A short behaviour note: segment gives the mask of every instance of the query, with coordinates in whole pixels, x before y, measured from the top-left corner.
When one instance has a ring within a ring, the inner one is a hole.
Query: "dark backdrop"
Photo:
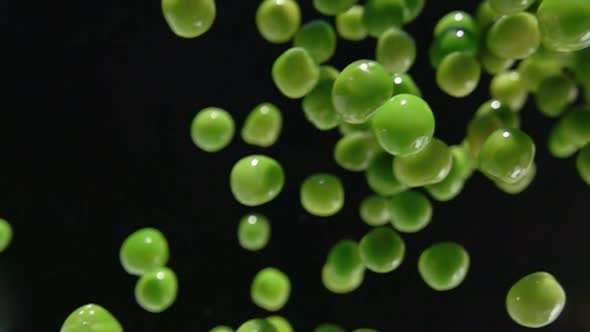
[[[323,288],[318,277],[328,249],[341,238],[359,239],[369,228],[360,221],[357,210],[360,200],[369,193],[362,174],[350,173],[336,167],[331,154],[339,133],[316,131],[304,118],[299,101],[285,99],[273,85],[269,71],[274,60],[288,45],[269,45],[258,34],[253,20],[258,1],[217,1],[218,15],[211,30],[197,39],[183,40],[173,35],[162,18],[159,1],[108,1],[67,3],[50,19],[59,30],[47,37],[19,38],[21,44],[37,43],[44,49],[32,56],[47,60],[49,83],[38,90],[49,90],[41,120],[23,111],[26,123],[45,129],[30,150],[23,150],[17,141],[5,140],[6,150],[34,157],[19,169],[35,173],[4,172],[0,194],[0,214],[13,222],[16,236],[12,247],[0,257],[3,331],[57,331],[65,317],[75,308],[90,301],[107,307],[129,331],[204,331],[217,324],[236,326],[248,318],[269,315],[249,301],[249,285],[254,273],[265,266],[276,266],[289,273],[293,290],[291,299],[280,313],[289,319],[298,331],[309,331],[321,322],[335,322],[347,328],[370,327],[384,331],[525,331],[510,320],[503,305],[508,288],[523,275],[540,270],[551,271],[567,291],[568,303],[560,319],[545,331],[590,331],[589,208],[590,190],[576,174],[574,159],[558,160],[549,157],[544,143],[552,121],[541,116],[530,101],[522,112],[523,128],[538,142],[538,177],[527,191],[517,196],[504,195],[480,174],[474,175],[458,198],[448,203],[434,203],[434,222],[421,233],[404,236],[408,253],[400,269],[388,274],[367,273],[364,284],[351,295],[334,295]],[[179,296],[173,307],[161,314],[150,314],[140,309],[133,300],[135,277],[125,274],[118,261],[118,248],[128,233],[145,226],[157,227],[167,235],[171,249],[170,266],[179,274]],[[281,161],[286,173],[286,185],[277,200],[253,210],[267,215],[272,220],[273,236],[267,248],[254,254],[241,249],[236,240],[236,225],[242,215],[252,210],[238,204],[231,195],[228,182],[229,170],[238,159],[251,153],[265,153]],[[420,18],[406,28],[414,35],[419,47],[418,59],[411,71],[437,118],[436,135],[450,144],[458,144],[464,136],[466,123],[480,104],[488,98],[488,76],[473,95],[460,100],[444,95],[436,86],[426,53],[436,19],[455,8],[474,12],[475,1],[446,2],[430,1]],[[262,101],[274,102],[283,110],[284,128],[278,144],[266,150],[246,145],[236,136],[230,147],[211,155],[195,148],[189,138],[189,124],[198,109],[213,105],[231,111],[239,128],[249,110]],[[416,268],[417,255],[430,243],[449,239],[465,245],[473,261],[466,281],[454,291],[434,293],[421,281]],[[334,217],[322,219],[307,215],[299,205],[298,186],[307,175],[322,171],[341,175],[346,187],[346,206]],[[356,59],[374,57],[375,39],[355,43],[339,40],[337,55],[330,64],[340,68]],[[320,16],[313,12],[309,1],[301,1],[304,22]],[[35,93],[22,96],[22,103],[39,98]],[[25,127],[18,130],[28,136],[33,129]],[[27,66],[16,61],[16,69]]]

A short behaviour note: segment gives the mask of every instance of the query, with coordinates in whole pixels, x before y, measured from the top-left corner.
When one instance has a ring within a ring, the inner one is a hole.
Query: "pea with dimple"
[[[147,311],[155,313],[163,312],[167,309],[175,302],[178,290],[178,283],[176,275],[170,268],[163,267],[144,274],[137,282],[135,288],[135,299],[140,306]]]
[[[270,103],[262,103],[254,108],[248,115],[242,128],[241,134],[242,138],[246,143],[262,147],[268,147],[274,144],[277,140],[280,134],[282,125],[282,116],[280,110],[274,105]]]
[[[335,21],[336,29],[340,37],[346,40],[354,41],[358,41],[362,40],[366,38],[368,34],[367,28],[363,25],[362,19],[364,11],[364,7],[362,6],[355,5],[343,13],[342,13],[337,16]]]
[[[338,177],[330,174],[316,174],[306,178],[301,186],[300,195],[301,203],[305,210],[311,214],[316,216],[325,217],[333,215],[340,211],[344,204],[344,189],[342,183]]]
[[[275,268],[270,267],[260,270],[255,276],[251,285],[250,293],[252,301],[258,306],[268,311],[278,311],[286,304],[289,298],[291,290],[291,284],[287,275],[283,272]]]
[[[275,84],[282,94],[289,98],[295,99],[303,97],[313,89],[319,80],[319,68],[309,53],[305,49],[298,47],[294,47],[287,50],[276,59],[272,67],[272,77]]]
[[[80,332],[84,331],[103,332],[123,332],[123,328],[114,316],[107,310],[101,306],[96,304],[88,304],[74,310],[66,319],[62,325],[60,332]]]
[[[392,197],[389,204],[389,211],[391,223],[396,230],[406,233],[415,233],[425,228],[430,223],[432,216],[432,205],[425,195],[417,191],[412,190],[408,190],[393,196]]]
[[[216,6],[214,0],[162,0],[162,9],[164,17],[171,30],[179,37],[188,38],[195,38],[207,32],[211,27],[216,15]]]
[[[191,124],[191,138],[194,144],[201,149],[207,152],[216,152],[221,150],[229,144],[233,138],[235,131],[235,126],[233,118],[227,111],[214,107],[208,107],[198,112]]]
[[[382,273],[387,273],[392,271],[399,267],[402,262],[405,255],[405,244],[402,238],[393,230],[387,227],[380,227],[372,230],[365,234],[361,240],[359,246],[361,259],[367,268],[373,272]]]
[[[290,40],[296,33],[301,23],[301,15],[298,3],[294,0],[263,0],[259,6],[256,13],[256,25],[260,33],[264,39],[272,43],[284,43]]]
[[[274,199],[282,190],[284,183],[284,174],[281,165],[275,160],[269,157],[262,155],[251,155],[241,159],[235,164],[230,173],[230,186],[233,194],[237,201],[246,206],[255,206],[264,204]]]

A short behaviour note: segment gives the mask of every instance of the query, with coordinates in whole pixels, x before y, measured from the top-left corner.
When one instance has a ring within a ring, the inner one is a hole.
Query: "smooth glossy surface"
[[[227,112],[219,108],[209,107],[199,111],[193,120],[191,126],[191,138],[194,144],[201,149],[208,152],[216,152],[221,150],[229,144],[233,138],[235,131],[235,125],[232,116]]]
[[[487,32],[487,48],[498,57],[509,59],[523,59],[531,55],[537,50],[541,43],[541,37],[538,24],[537,19],[534,15],[526,12],[522,12],[516,14],[503,16],[497,20]]]
[[[543,0],[537,11],[537,16],[539,20],[539,25],[542,33],[544,46],[550,49],[563,52],[570,52],[580,50],[590,46],[590,2],[586,0]]]
[[[320,80],[313,90],[304,97],[302,102],[302,106],[306,119],[319,130],[329,130],[335,128],[342,122],[340,114],[335,109],[332,99],[332,90],[335,78],[321,78]]]
[[[512,14],[523,11],[532,5],[536,0],[487,0],[492,10],[500,14]]]
[[[566,303],[566,295],[563,289],[557,280],[550,274],[546,272],[535,272],[524,277],[515,283],[508,292],[506,299],[506,306],[509,316],[518,324],[526,327],[535,328],[543,327],[549,325],[557,319],[561,313]]]
[[[578,89],[575,82],[566,76],[564,74],[547,78],[541,82],[535,95],[535,101],[538,110],[548,117],[557,117],[561,115],[572,102],[574,102],[578,94]]]
[[[434,138],[430,142],[424,149],[414,154],[401,157],[400,155],[394,159],[393,166],[395,177],[403,184],[409,187],[417,187],[437,183],[441,181],[447,176],[451,169],[452,165],[452,154],[450,148],[443,142],[438,139]]]
[[[251,285],[250,293],[252,301],[258,306],[268,311],[278,311],[286,304],[289,298],[291,290],[291,284],[287,275],[278,269],[269,267],[261,270],[255,275]]]
[[[262,103],[254,108],[248,115],[241,130],[241,134],[242,138],[246,143],[262,147],[267,147],[273,145],[277,140],[280,134],[282,126],[282,116],[280,110],[274,105],[270,103]]]
[[[420,151],[428,144],[431,139],[435,129],[435,122],[433,113],[428,104],[421,98],[413,95],[405,94],[401,94],[393,97],[378,109],[372,121],[373,130],[379,143],[384,150],[396,156],[403,156],[413,154]]]
[[[410,75],[406,73],[401,74],[393,74],[392,78],[394,85],[393,95],[406,94],[411,94],[421,98],[422,95],[421,90]]]
[[[266,318],[266,321],[272,325],[276,330],[276,332],[293,332],[294,330],[289,321],[283,317],[281,316],[271,316]]]
[[[535,153],[535,145],[531,138],[523,132],[517,129],[498,129],[489,136],[482,147],[479,156],[479,170],[486,176],[494,181],[501,181],[510,184],[515,183],[525,176],[534,159]]]
[[[448,201],[458,196],[462,189],[467,176],[471,174],[472,170],[472,166],[466,151],[461,146],[452,146],[451,151],[453,156],[453,160],[451,169],[447,176],[441,181],[435,184],[429,185],[424,188],[436,201]]]
[[[478,109],[475,114],[475,117],[484,117],[489,115],[494,116],[501,120],[503,127],[510,128],[520,128],[520,114],[517,112],[515,112],[506,105],[495,99],[491,99],[483,103]]]
[[[577,156],[576,161],[576,166],[579,174],[582,179],[586,184],[590,186],[590,143],[580,150]]]
[[[236,331],[237,332],[278,332],[274,326],[264,319],[252,319],[243,323]]]
[[[442,17],[437,23],[434,29],[434,36],[436,37],[440,36],[448,30],[451,29],[459,29],[469,31],[472,35],[477,35],[479,31],[479,28],[476,22],[470,14],[466,12],[462,11],[452,11]]]
[[[347,66],[339,75],[334,84],[332,92],[332,96],[335,108],[342,116],[345,121],[351,123],[363,123],[384,103],[391,97],[393,90],[390,75],[385,68],[375,61],[367,60],[358,60]]]
[[[271,232],[271,227],[267,218],[262,215],[254,213],[250,213],[241,218],[240,222],[239,222],[237,234],[239,243],[242,248],[252,251],[256,251],[260,250],[266,246],[270,238]]]
[[[256,15],[256,25],[260,33],[264,39],[272,43],[284,43],[290,40],[298,30],[301,23],[301,14],[297,1],[293,0],[263,0],[258,8]]]
[[[304,24],[295,35],[294,46],[304,48],[317,63],[322,63],[330,59],[335,54],[337,41],[335,32],[331,24],[324,20],[317,19]]]
[[[383,65],[391,74],[399,74],[404,73],[410,69],[414,62],[416,57],[416,44],[412,36],[398,28],[390,28],[380,35],[377,42],[376,52],[375,52],[377,61]]]
[[[318,174],[307,177],[300,188],[300,197],[301,203],[305,210],[311,214],[316,216],[325,217],[333,215],[340,211],[344,203],[344,189],[342,183],[338,177],[330,174]]]
[[[460,52],[475,57],[478,55],[479,47],[479,43],[475,35],[467,30],[451,28],[435,38],[429,49],[429,56],[431,64],[434,68],[438,68],[441,62],[450,54],[456,52]]]
[[[481,75],[481,67],[478,61],[471,55],[461,52],[456,52],[448,55],[443,59],[438,68],[436,74],[436,81],[438,86],[446,93],[454,97],[459,98],[465,97],[472,93],[478,85]]]
[[[389,203],[389,210],[391,221],[391,223],[396,230],[406,233],[415,233],[425,228],[430,223],[432,216],[432,207],[430,202],[426,196],[418,191],[410,190],[392,196]]]
[[[354,273],[347,275],[340,275],[335,272],[328,264],[325,264],[321,271],[321,280],[324,287],[328,290],[333,293],[340,294],[346,294],[358,289],[364,280],[364,269],[358,273]]]
[[[137,302],[144,310],[155,313],[163,312],[167,309],[175,302],[178,291],[178,282],[175,273],[169,268],[163,267],[144,274],[137,282],[135,288],[135,298]]]
[[[399,267],[402,262],[405,255],[405,244],[402,238],[393,230],[387,227],[379,227],[365,234],[361,240],[359,246],[361,259],[368,270],[379,273],[387,273],[392,271]]]
[[[400,183],[395,176],[393,170],[393,160],[392,156],[386,153],[380,153],[373,159],[366,172],[366,179],[370,189],[383,196],[390,196],[406,189],[406,186]]]
[[[527,189],[532,183],[536,175],[537,169],[534,163],[533,163],[526,172],[525,176],[516,182],[511,184],[500,181],[494,182],[499,189],[508,194],[515,195],[520,193]]]
[[[385,31],[391,27],[394,26],[398,27],[402,25],[404,18],[404,0],[368,0],[365,5],[365,9],[363,15],[363,23],[367,29],[370,36],[377,38]]]
[[[388,222],[390,217],[389,208],[389,200],[384,197],[376,195],[370,195],[362,200],[359,208],[359,212],[361,219],[365,223],[370,226],[380,226],[384,225]]]
[[[496,75],[492,80],[490,84],[490,94],[493,98],[510,107],[513,111],[517,111],[521,110],[525,103],[528,96],[527,90],[520,77],[519,71],[507,71]]]
[[[477,115],[468,123],[466,136],[464,141],[467,152],[475,159],[480,154],[481,147],[488,137],[495,131],[505,126],[505,124],[501,118],[492,112],[485,114]]]
[[[272,68],[272,77],[275,84],[282,94],[289,98],[295,99],[303,97],[313,89],[319,80],[320,77],[319,68],[309,53],[305,49],[298,47],[294,47],[289,49],[279,56],[275,61]]]
[[[142,228],[129,235],[124,241],[119,252],[120,261],[125,270],[130,274],[139,276],[164,266],[167,264],[169,257],[169,247],[166,239],[162,233],[158,230],[153,228]]]
[[[362,21],[364,10],[364,6],[354,6],[345,12],[337,16],[335,22],[337,32],[340,37],[346,40],[355,41],[359,41],[364,39],[368,36],[368,32]]]
[[[440,242],[432,245],[423,251],[419,258],[418,265],[418,269],[421,276],[425,283],[433,289],[439,291],[447,291],[457,287],[463,282],[469,270],[470,260],[468,253],[462,246],[454,242]]]
[[[313,4],[315,9],[320,13],[325,15],[332,16],[345,12],[358,2],[358,0],[313,0]]]
[[[66,319],[61,327],[60,332],[123,332],[123,328],[114,316],[104,308],[96,304],[88,304],[74,310]]]
[[[359,246],[355,241],[349,240],[341,240],[333,245],[328,254],[326,262],[327,268],[331,269],[331,273],[335,276],[346,277],[362,273],[364,270],[364,266],[361,260]]]
[[[274,199],[282,190],[284,183],[284,174],[281,165],[275,160],[269,157],[262,155],[251,155],[241,159],[233,166],[230,176],[230,186],[233,194],[237,201],[246,206],[255,206],[264,204]]]
[[[6,250],[12,241],[13,236],[13,232],[12,227],[6,220],[0,218],[0,252],[2,252]]]
[[[211,28],[216,16],[216,6],[214,0],[162,0],[162,10],[164,17],[170,28],[177,36],[185,38],[195,38],[205,33]]]
[[[368,132],[356,132],[344,136],[336,143],[334,150],[334,159],[339,166],[349,171],[354,171],[356,172],[366,170],[374,157],[378,153],[380,149],[372,133]]]

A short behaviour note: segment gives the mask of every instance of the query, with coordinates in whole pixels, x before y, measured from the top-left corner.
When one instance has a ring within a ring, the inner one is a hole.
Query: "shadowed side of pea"
[[[344,136],[337,142],[334,148],[334,159],[339,166],[349,171],[357,172],[362,171],[367,169],[375,155],[380,151],[380,148],[371,132],[356,132]]]
[[[457,98],[465,97],[472,93],[476,88],[479,82],[481,75],[481,67],[478,61],[471,55],[461,52],[456,52],[448,55],[444,58],[437,69],[436,78],[437,85],[445,92],[450,95]]]
[[[252,319],[247,321],[240,325],[236,332],[279,332],[273,325],[266,320],[256,318],[258,319]]]
[[[335,68],[334,77],[325,75],[331,75],[324,69],[324,75],[310,93],[309,93],[303,98],[302,107],[307,120],[318,129],[323,131],[332,129],[338,126],[342,122],[340,114],[335,109],[332,99],[332,90],[335,79],[339,73]],[[320,76],[322,76],[322,66],[320,69]]]
[[[337,325],[328,323],[326,323],[318,326],[312,331],[315,332],[346,332],[343,328]]]
[[[355,5],[359,0],[313,0],[313,5],[316,10],[320,13],[325,15],[332,16],[340,14],[345,12]]]
[[[363,15],[363,23],[367,28],[369,35],[376,38],[389,28],[393,26],[398,27],[402,25],[404,18],[404,0],[368,0],[365,5],[365,9]]]
[[[13,236],[13,232],[12,227],[9,222],[5,220],[0,218],[0,252],[4,252],[8,247],[12,241]]]
[[[391,223],[397,231],[407,233],[415,233],[425,228],[430,223],[432,216],[432,205],[426,196],[418,191],[410,190],[392,196],[389,203],[389,211]]]
[[[195,38],[205,33],[211,28],[216,16],[216,6],[214,0],[162,0],[161,6],[164,17],[171,30],[179,37],[188,38]]]
[[[377,195],[371,195],[364,198],[361,202],[359,209],[359,214],[362,221],[368,225],[373,227],[385,225],[389,220],[390,216],[389,209],[389,202],[387,198]]]
[[[479,162],[479,170],[490,179],[494,181],[501,181],[510,184],[515,183],[525,176],[527,171],[533,162],[535,154],[535,145],[531,138],[523,132],[517,129],[498,129],[487,138],[482,147],[478,158]]]
[[[361,240],[359,246],[361,259],[368,270],[379,273],[388,273],[398,268],[402,262],[405,256],[405,244],[402,238],[393,230],[387,227],[380,227],[372,230],[365,234]]]
[[[445,143],[438,139],[433,138],[427,146],[418,152],[407,156],[399,156],[394,158],[393,165],[395,176],[400,182],[408,187],[418,187],[433,184],[440,182],[447,176],[451,169],[453,160],[451,150]]]
[[[275,160],[269,157],[262,155],[252,155],[240,159],[234,166],[230,174],[230,186],[233,194],[237,201],[246,206],[255,206],[264,204],[274,199],[282,190],[284,183],[284,174],[281,165]]]
[[[364,39],[368,36],[368,32],[362,21],[364,11],[364,7],[362,6],[355,5],[348,10],[342,13],[337,16],[335,21],[336,29],[339,35],[343,39],[353,41],[359,41]]]
[[[590,143],[580,150],[576,159],[576,166],[579,174],[582,179],[586,184],[590,186]]]
[[[268,243],[271,233],[271,228],[270,223],[266,217],[262,215],[254,213],[251,213],[246,215],[240,220],[237,233],[240,246],[246,250],[255,251],[263,249]]]
[[[399,182],[395,176],[393,170],[393,157],[386,153],[380,153],[373,159],[366,172],[366,179],[370,189],[383,196],[390,196],[405,190],[407,187]]]
[[[564,75],[557,75],[545,79],[539,84],[537,92],[535,95],[535,102],[538,110],[545,115],[549,117],[558,117],[564,112],[570,104],[574,102],[578,94],[578,89],[575,82],[571,79]]]
[[[295,36],[294,42],[294,46],[304,48],[309,54],[318,64],[328,61],[334,54],[336,50],[337,42],[336,34],[331,24],[324,20],[320,19],[316,19],[307,23],[299,29]]]
[[[111,313],[101,306],[96,304],[87,304],[73,311],[66,319],[61,327],[60,332],[81,332],[85,331],[102,332],[123,332],[123,328],[117,320]]]
[[[266,318],[266,321],[272,325],[276,330],[276,332],[293,332],[294,330],[292,326],[288,320],[281,316],[271,316]]]

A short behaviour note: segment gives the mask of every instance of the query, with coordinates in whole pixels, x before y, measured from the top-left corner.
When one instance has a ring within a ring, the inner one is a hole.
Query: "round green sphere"
[[[453,156],[453,160],[451,169],[447,176],[441,181],[435,184],[428,185],[424,188],[436,201],[448,201],[456,197],[462,190],[466,178],[472,171],[472,166],[469,160],[470,158],[462,147],[458,146],[452,146],[451,151]]]
[[[406,189],[406,186],[400,183],[395,176],[393,170],[393,157],[386,153],[379,153],[372,161],[366,171],[366,180],[371,190],[383,196],[390,196],[400,192]]]
[[[570,104],[574,102],[578,94],[578,89],[575,82],[571,79],[564,75],[559,75],[547,78],[541,82],[535,95],[535,100],[537,108],[540,112],[549,117],[557,117],[563,114],[563,113]]]
[[[337,40],[335,32],[331,24],[324,20],[320,19],[316,19],[302,26],[295,35],[294,46],[304,48],[317,63],[322,63],[330,59],[335,54]]]
[[[431,140],[427,146],[415,154],[403,156],[394,157],[393,166],[395,176],[400,182],[408,187],[418,187],[432,184],[440,182],[448,175],[452,167],[453,160],[451,150],[445,143],[436,138]]]
[[[515,14],[503,16],[497,20],[487,32],[487,48],[498,57],[509,59],[523,59],[529,57],[537,50],[541,43],[541,36],[536,16],[526,12],[521,12]]]
[[[425,195],[417,191],[412,190],[408,190],[393,196],[392,197],[389,204],[389,213],[393,227],[400,232],[409,233],[415,233],[425,228],[430,223],[432,216],[432,205]]]
[[[357,289],[362,283],[364,279],[364,267],[360,272],[344,275],[336,273],[334,269],[329,265],[325,264],[321,271],[321,279],[322,283],[326,289],[333,293],[338,294],[344,294],[349,293]]]
[[[258,306],[268,311],[278,311],[286,304],[289,298],[291,290],[291,284],[287,275],[278,269],[269,267],[261,270],[256,274],[252,282],[250,293],[252,301]]]
[[[240,246],[245,249],[251,251],[257,251],[262,249],[267,245],[271,235],[271,228],[270,223],[266,217],[259,214],[251,213],[246,215],[240,220],[237,233]]]
[[[191,124],[191,138],[194,144],[201,149],[207,152],[216,152],[221,150],[229,144],[233,138],[235,131],[235,125],[232,116],[226,111],[219,108],[209,107],[198,112]]]
[[[8,247],[12,241],[13,236],[13,232],[12,227],[6,220],[0,218],[0,252],[4,252]]]
[[[148,272],[161,268],[167,264],[169,257],[169,248],[167,240],[159,230],[152,228],[142,228],[129,235],[124,241],[119,251],[120,261],[125,270],[130,274],[141,276]]]
[[[368,33],[367,29],[364,25],[362,19],[364,12],[364,7],[362,6],[355,5],[343,13],[342,13],[337,16],[335,21],[336,29],[340,37],[343,39],[351,41],[359,41],[364,39],[367,37]]]
[[[579,174],[582,179],[586,184],[590,186],[590,143],[582,148],[579,152],[576,159],[576,166]]]
[[[440,242],[432,245],[423,251],[419,258],[418,265],[418,270],[422,278],[428,286],[437,291],[447,291],[457,287],[461,284],[467,275],[470,263],[470,259],[466,250],[459,244],[452,242]]]
[[[370,195],[362,200],[359,209],[360,217],[363,222],[370,226],[382,226],[388,223],[390,218],[389,205],[389,201],[387,198],[377,195]]]
[[[364,269],[364,266],[361,260],[359,246],[355,241],[349,240],[340,240],[334,245],[333,245],[328,254],[327,258],[326,265],[331,271],[333,275],[337,276],[346,277],[355,274],[363,273]]]
[[[518,111],[521,110],[525,103],[528,96],[528,91],[522,80],[518,71],[507,71],[495,75],[490,84],[490,95],[494,98],[514,111]]]
[[[368,0],[365,5],[365,6],[362,20],[370,36],[377,38],[388,29],[393,26],[400,27],[404,20],[404,15],[405,5],[404,0]]]
[[[315,87],[319,80],[320,76],[319,68],[309,53],[305,49],[298,47],[294,47],[287,50],[276,59],[272,67],[272,77],[275,84],[282,94],[289,98],[295,99],[304,97],[307,94]]]
[[[233,167],[230,174],[230,186],[233,194],[237,201],[246,206],[256,206],[264,204],[274,199],[282,190],[284,183],[284,174],[281,165],[275,160],[269,157],[262,155],[252,155],[240,159]]]
[[[101,306],[96,304],[88,304],[74,310],[66,319],[62,325],[60,332],[86,332],[90,331],[95,332],[123,332],[123,328],[117,320],[111,313]]]
[[[284,43],[293,38],[300,26],[301,22],[301,15],[298,3],[294,0],[263,0],[259,6],[256,13],[256,25],[260,33],[264,39],[272,43]]]
[[[562,52],[572,52],[590,47],[590,2],[583,0],[543,0],[540,5],[537,11],[537,15],[543,39],[543,45],[549,49]]]
[[[171,30],[178,36],[184,38],[195,38],[205,33],[211,28],[216,16],[216,6],[214,0],[162,0],[161,5],[164,17]]]
[[[361,240],[359,246],[361,259],[368,270],[379,273],[387,273],[392,271],[399,267],[402,262],[405,255],[405,245],[403,240],[393,229],[386,227],[380,227],[372,230],[365,234]]]
[[[356,132],[344,136],[336,143],[334,150],[334,159],[339,166],[349,171],[357,172],[366,170],[374,157],[379,151],[379,147],[372,133],[368,132]]]
[[[574,108],[561,118],[559,125],[562,127],[563,133],[569,142],[580,148],[590,143],[590,106],[583,106]]]
[[[282,126],[282,116],[280,111],[276,106],[271,103],[262,103],[255,107],[247,116],[241,131],[242,139],[249,144],[262,147],[268,147],[274,144],[277,140],[280,134]]]
[[[147,311],[155,313],[159,313],[164,311],[170,307],[176,300],[178,289],[178,283],[176,275],[172,270],[166,267],[163,267],[144,274],[137,282],[135,288],[135,299],[140,306]]]
[[[441,62],[450,54],[455,52],[459,52],[476,57],[479,51],[479,43],[475,35],[466,30],[451,28],[435,38],[429,49],[429,56],[431,64],[434,68],[438,68]]]
[[[377,42],[376,52],[376,60],[380,63],[393,74],[400,73],[404,73],[410,69],[414,62],[416,57],[416,44],[412,36],[400,29],[395,27],[387,30],[380,35]]]
[[[460,52],[455,52],[446,56],[442,61],[437,69],[436,76],[437,85],[446,93],[454,97],[459,98],[465,97],[471,94],[476,88],[479,82],[481,75],[481,65],[474,57],[466,53]]]
[[[300,188],[300,197],[301,203],[306,211],[313,215],[323,217],[331,216],[340,211],[344,204],[344,188],[339,178],[330,174],[318,174],[307,177]]]

